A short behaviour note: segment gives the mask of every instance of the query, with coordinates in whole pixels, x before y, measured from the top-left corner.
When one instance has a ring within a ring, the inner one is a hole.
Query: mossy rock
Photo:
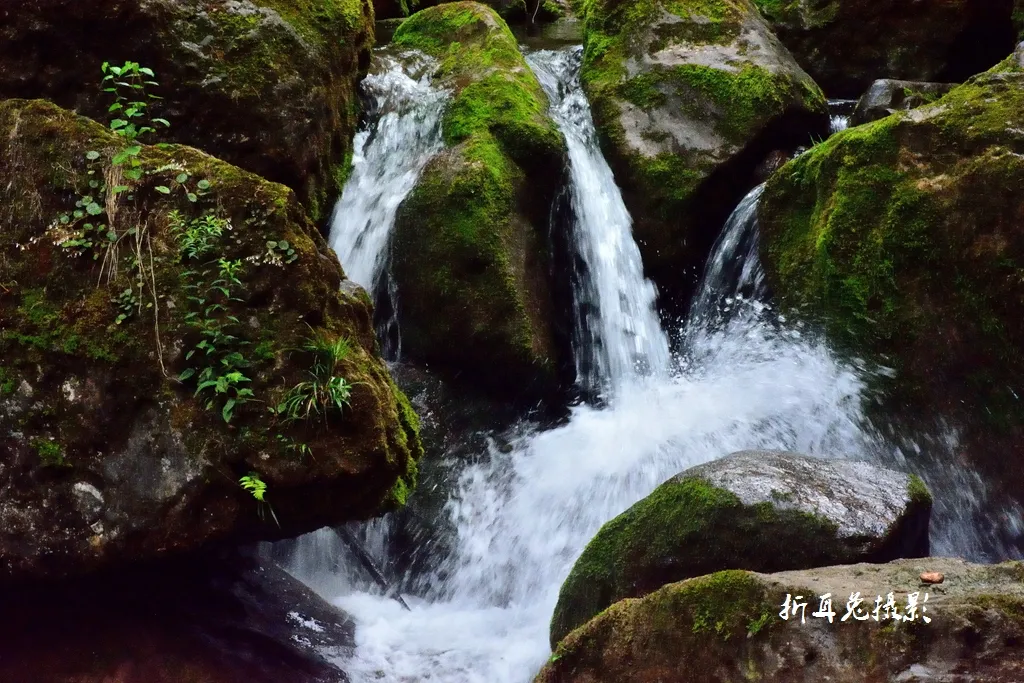
[[[554,0],[539,0],[540,8],[536,4],[537,0],[492,0],[482,3],[494,9],[504,19],[511,22],[518,22],[535,20],[539,22],[553,21],[565,15],[565,10],[560,3]],[[378,20],[385,19],[404,18],[417,11],[441,4],[435,0],[374,0],[375,15]]]
[[[769,572],[866,561],[874,562],[927,555],[931,496],[919,478],[857,462],[823,460],[784,452],[744,451],[688,470],[659,486],[653,493],[605,525],[588,545],[563,584],[552,620],[550,637],[553,648],[572,631],[620,599],[644,596],[668,583],[732,568]]]
[[[133,60],[156,71],[161,99],[154,112],[172,123],[162,134],[167,141],[188,144],[295,190],[315,222],[326,218],[337,195],[358,117],[357,87],[367,68],[374,39],[373,8],[369,0],[38,0],[0,11],[0,98],[43,98],[105,122],[110,98],[100,90],[101,63]]]
[[[602,147],[614,170],[635,223],[634,230],[647,271],[663,293],[662,306],[674,310],[683,309],[714,240],[732,209],[754,184],[756,167],[772,152],[805,144],[811,134],[827,131],[827,107],[824,95],[776,40],[754,8],[745,0],[583,0],[578,5],[584,25],[584,52],[581,79],[590,100]]]
[[[69,574],[192,550],[212,541],[268,539],[295,535],[330,524],[372,516],[400,505],[414,483],[420,447],[415,413],[395,385],[377,351],[368,296],[345,279],[337,260],[289,189],[178,144],[138,147],[139,181],[122,175],[132,167],[111,162],[125,144],[97,123],[42,101],[6,100],[0,106],[0,294],[0,350],[4,379],[0,405],[0,476],[6,494],[0,504],[0,578]],[[314,363],[320,356],[303,349],[312,335],[348,342],[331,374],[351,383],[349,402],[340,410],[316,403],[319,413],[290,420],[273,409],[300,383],[318,376]],[[232,407],[215,386],[200,390],[195,372],[207,366],[241,372],[252,395]],[[209,253],[190,259],[183,246],[189,232],[208,235]],[[267,486],[263,505],[240,486],[240,478],[254,471]],[[61,220],[84,194],[89,218]],[[89,186],[100,178],[127,187],[120,195]],[[195,221],[205,216],[219,225],[217,234],[200,231]],[[109,225],[97,234],[81,230],[89,219]]]
[[[444,4],[417,13],[404,22],[393,39],[398,47],[419,49],[438,60],[435,81],[454,90],[442,122],[447,149],[427,164],[417,185],[398,210],[392,245],[392,271],[398,286],[403,352],[465,381],[512,397],[535,397],[556,387],[563,346],[556,337],[549,232],[551,206],[565,167],[565,141],[547,114],[548,102],[504,21],[491,9],[475,2]]]
[[[798,0],[753,0],[771,27],[800,63],[832,97],[858,98],[875,79],[885,78],[922,81],[959,82],[994,65],[1013,49],[1014,29],[1011,17],[1015,0],[921,0],[914,2],[899,0],[823,0],[811,3]]]
[[[902,559],[888,564],[861,564],[768,574],[726,571],[671,584],[642,598],[621,600],[566,637],[536,678],[534,683],[646,683],[653,681],[700,683],[823,681],[867,683],[929,679],[999,683],[1019,680],[1024,651],[1024,564],[1017,562],[982,566],[951,558]],[[807,605],[803,615],[779,618],[787,595]],[[891,593],[901,620],[887,619],[884,607],[873,617],[875,604],[883,605]],[[825,595],[831,596],[832,619],[813,617]],[[922,572],[940,572],[946,579],[939,587],[921,583]],[[904,621],[911,593],[918,603],[912,620]],[[855,593],[863,601],[845,621],[849,601]]]
[[[886,399],[878,417],[942,415],[963,427],[968,450],[995,480],[1021,496],[1019,434],[1024,422],[1019,396],[1024,389],[1024,327],[1019,316],[1024,297],[1024,156],[1024,49],[989,72],[977,77],[931,104],[840,133],[778,170],[768,183],[759,208],[762,258],[770,284],[783,307],[821,326],[840,351],[881,363],[896,373],[874,376],[873,383]]]

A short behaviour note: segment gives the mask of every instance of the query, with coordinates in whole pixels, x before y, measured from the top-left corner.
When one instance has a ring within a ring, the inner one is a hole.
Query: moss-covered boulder
[[[377,354],[368,296],[345,279],[338,262],[289,190],[182,145],[130,146],[98,124],[43,101],[7,100],[0,104],[0,346],[0,574],[0,578],[66,574],[194,549],[211,541],[292,536],[327,524],[373,515],[401,504],[414,480],[420,448],[416,417]]]
[[[962,424],[970,452],[1000,481],[1022,496],[1020,437],[1024,416],[1019,398],[1024,390],[1024,325],[1020,313],[1024,300],[1024,135],[1024,52],[1023,48],[994,69],[957,88],[934,103],[840,133],[780,169],[768,182],[759,207],[762,258],[769,281],[782,306],[822,325],[833,343],[843,350],[888,365],[896,374],[876,376],[876,383],[888,399],[880,417],[942,415]]]
[[[561,352],[554,328],[549,217],[565,164],[565,142],[547,113],[547,100],[504,21],[490,8],[474,2],[458,2],[424,10],[405,20],[393,40],[400,47],[418,49],[437,59],[435,81],[454,90],[442,122],[447,149],[427,165],[419,181],[398,211],[392,245],[392,271],[398,287],[404,353],[468,382],[513,396],[530,397],[555,385]]]
[[[646,683],[657,680],[678,683],[714,683],[820,681],[863,683],[910,681],[970,681],[974,683],[1007,683],[1020,680],[1024,649],[1024,564],[1015,561],[997,565],[977,565],[951,558],[928,558],[877,565],[862,564],[769,574],[727,571],[671,584],[643,598],[620,601],[563,640],[534,683]],[[788,619],[779,618],[787,595],[807,605],[805,610],[787,611]],[[920,577],[923,572],[941,572],[946,579],[940,587],[924,584]],[[832,618],[813,616],[825,595],[831,597]],[[890,595],[896,608],[884,607]],[[911,617],[911,595],[917,604]]]
[[[745,569],[768,572],[864,561],[874,562],[927,555],[931,496],[919,478],[859,462],[824,460],[784,452],[744,451],[688,470],[661,485],[650,495],[602,527],[580,557],[562,587],[551,623],[551,643],[554,648],[567,634],[619,600],[645,595],[669,583],[726,569]]]
[[[155,71],[162,98],[155,111],[174,125],[161,133],[167,140],[191,145],[295,190],[315,221],[327,216],[345,178],[358,111],[357,86],[368,66],[373,39],[373,8],[369,0],[37,0],[0,7],[0,98],[44,98],[93,118],[105,118],[109,101],[99,87],[101,63],[133,60]]]
[[[1011,18],[1013,0],[836,0],[809,2],[798,0],[753,0],[773,29],[799,62],[832,97],[858,97],[875,79],[888,78],[923,81],[961,81],[992,66],[1013,49],[1014,33]]]
[[[700,273],[712,243],[732,209],[754,184],[754,169],[772,150],[805,144],[810,133],[827,131],[827,106],[823,94],[775,38],[748,0],[581,0],[585,37],[581,78],[590,101],[604,151],[623,190],[648,274],[658,285],[668,304],[683,304]]]

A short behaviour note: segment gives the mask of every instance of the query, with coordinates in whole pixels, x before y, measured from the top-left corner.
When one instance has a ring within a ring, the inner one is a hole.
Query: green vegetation
[[[325,421],[329,413],[333,410],[340,414],[349,404],[352,386],[344,377],[338,375],[340,367],[350,354],[351,349],[349,341],[342,337],[331,340],[323,331],[314,331],[303,348],[314,356],[313,367],[309,373],[310,379],[297,384],[290,389],[276,408],[277,414],[283,416],[286,422],[309,419],[314,415],[322,415]]]
[[[239,484],[245,490],[258,502],[257,506],[258,514],[261,520],[265,518],[265,511],[269,511],[275,523],[279,528],[280,526],[272,507],[266,499],[266,494],[268,487],[257,472],[252,472],[239,478]]]

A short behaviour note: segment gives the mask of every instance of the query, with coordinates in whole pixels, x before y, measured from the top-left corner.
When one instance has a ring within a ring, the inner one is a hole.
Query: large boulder
[[[745,569],[768,572],[865,561],[882,562],[901,557],[919,557],[928,554],[928,527],[932,498],[919,478],[859,462],[825,460],[784,452],[744,451],[688,470],[662,484],[653,493],[605,525],[585,549],[561,589],[550,628],[552,648],[570,632],[619,600],[644,595],[675,581],[727,569]]]
[[[414,480],[420,448],[415,414],[378,356],[367,294],[346,280],[334,255],[289,190],[194,150],[175,145],[129,147],[99,124],[42,101],[7,100],[0,107],[0,385],[0,578],[66,574],[194,549],[213,541],[287,536],[393,508],[403,502]]]
[[[1022,496],[1020,435],[1024,414],[1019,397],[1024,389],[1024,322],[1020,314],[1024,299],[1024,194],[1024,47],[1000,65],[928,105],[840,133],[780,169],[768,182],[759,207],[762,258],[768,280],[782,306],[822,325],[833,343],[843,351],[876,361],[896,372],[876,374],[873,381],[888,399],[879,412],[879,418],[944,416],[959,424],[968,450],[995,480]]]
[[[1011,18],[1013,0],[822,0],[811,2],[793,0],[753,0],[773,29],[799,62],[832,97],[858,97],[875,79],[886,78],[922,81],[961,81],[994,65],[1013,49],[1014,33]]]
[[[392,271],[398,290],[403,352],[467,383],[514,397],[533,397],[556,386],[559,362],[565,357],[555,333],[549,221],[553,198],[560,184],[565,163],[565,141],[546,114],[548,102],[504,21],[491,9],[474,1],[438,5],[407,18],[393,38],[400,48],[417,48],[438,60],[434,81],[454,90],[442,122],[447,149],[427,164],[417,185],[398,210],[392,245]]]
[[[327,216],[347,173],[358,113],[357,86],[367,69],[374,38],[372,3],[365,0],[49,0],[7,4],[0,11],[0,98],[44,98],[93,118],[105,117],[109,101],[99,87],[101,63],[133,60],[154,70],[164,99],[155,105],[158,115],[173,122],[171,128],[159,131],[166,140],[189,144],[295,190],[315,221]]]
[[[509,21],[549,21],[563,16],[566,12],[563,0],[488,0],[482,3],[493,8],[500,16]],[[407,17],[413,12],[440,4],[437,0],[373,0],[376,19],[381,20]]]
[[[958,559],[929,558],[878,565],[862,564],[769,574],[728,571],[669,585],[643,598],[620,601],[563,640],[534,683],[646,683],[653,680],[677,683],[779,683],[835,681],[846,683],[900,683],[914,681],[1004,683],[1022,680],[1024,668],[1024,564],[974,565]],[[806,620],[787,611],[788,620],[780,617],[786,596],[804,596]],[[812,617],[829,593],[835,617]],[[943,573],[945,581],[940,587],[923,583],[921,573]],[[904,621],[911,594],[918,603],[912,620]],[[854,593],[864,603],[853,602],[853,615],[843,621]],[[883,607],[891,593],[896,611]],[[876,601],[882,607],[874,618]]]
[[[0,626],[0,680],[39,683],[280,683],[345,683],[349,680],[336,661],[354,648],[355,623],[346,615],[274,564],[237,552],[217,552],[132,568],[126,571],[25,586],[5,595],[5,619]]]
[[[812,133],[825,134],[828,124],[827,105],[823,94],[774,36],[748,0],[685,0],[674,2],[655,0],[588,0],[581,5],[585,36],[581,79],[590,100],[603,149],[621,185],[647,271],[663,293],[662,307],[680,307],[694,286],[714,240],[732,209],[753,185],[756,166],[774,150],[805,144]]]
[[[931,103],[954,88],[957,84],[921,82],[881,79],[874,82],[868,90],[858,101],[850,120],[850,125],[855,126],[884,118],[898,111],[905,111]]]

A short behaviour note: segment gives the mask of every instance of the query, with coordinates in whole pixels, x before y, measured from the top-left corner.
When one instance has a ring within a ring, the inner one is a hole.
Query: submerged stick
[[[346,528],[334,529],[333,530],[357,558],[372,577],[384,591],[385,596],[394,598],[407,612],[412,610],[398,592],[392,589],[384,575],[377,567],[373,560],[350,531]]]

